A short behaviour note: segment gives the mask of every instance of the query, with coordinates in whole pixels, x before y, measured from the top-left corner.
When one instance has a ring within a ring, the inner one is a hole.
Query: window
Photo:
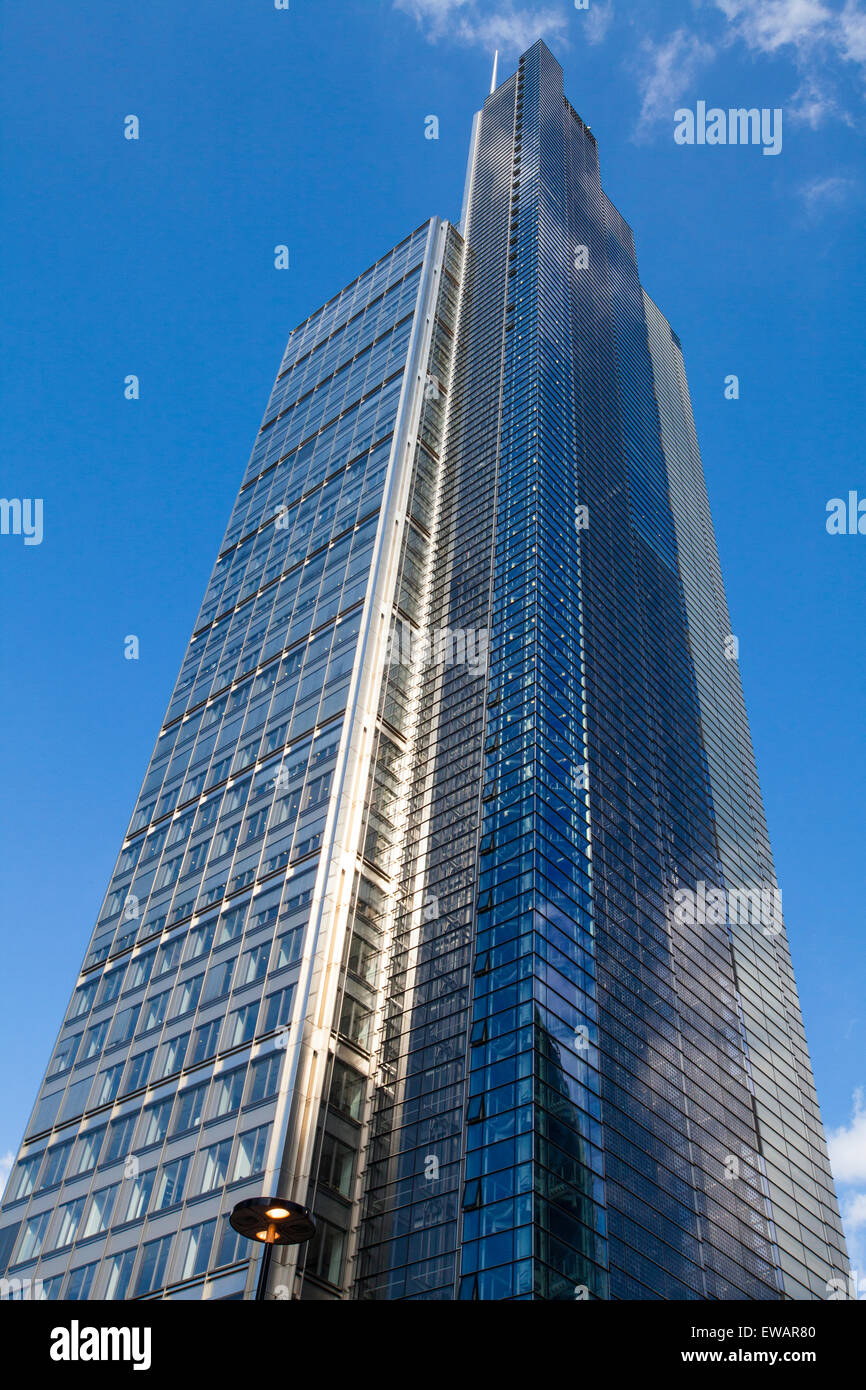
[[[281,747],[285,742],[288,729],[288,723],[283,723],[270,731],[267,736],[264,753],[269,753]]]
[[[256,876],[256,859],[251,864],[247,858],[246,863],[242,859],[235,863],[235,871],[228,886],[229,894],[233,895],[244,888],[248,888]],[[221,940],[217,945],[222,945]]]
[[[245,904],[226,913],[220,920],[217,947],[221,946],[232,940],[234,940],[242,934],[244,922],[249,904]]]
[[[143,806],[136,811],[131,828],[131,833],[141,830],[150,820],[153,814],[155,807],[155,801]]]
[[[240,822],[219,831],[216,835],[214,841],[214,858],[219,858],[234,851],[239,837]]]
[[[223,810],[223,814],[229,814],[243,806],[246,802],[251,782],[248,779],[235,785],[227,790]]]
[[[161,794],[157,803],[155,819],[158,819],[172,811],[178,802],[179,786],[170,787]],[[164,826],[157,834],[162,837],[160,844],[164,841],[166,831]]]
[[[167,920],[167,912],[162,912],[158,916],[149,911],[141,930],[142,936],[152,937],[162,932]]]
[[[184,940],[182,936],[176,938],[162,946],[158,959],[156,973],[157,977],[167,974],[178,966],[182,953]]]
[[[163,826],[147,836],[144,842],[144,848],[142,856],[142,863],[145,863],[152,859],[156,858],[160,852],[165,842],[167,834],[167,827]]]
[[[173,846],[186,840],[191,830],[196,813],[192,810],[173,820],[171,826],[167,842],[169,846]]]
[[[0,1229],[0,1268],[6,1269],[10,1264],[13,1252],[21,1227],[20,1221],[15,1221]]]
[[[354,1172],[354,1151],[331,1134],[325,1133],[323,1137],[319,1173],[319,1181],[333,1191],[347,1198],[351,1196],[352,1183]]]
[[[57,1221],[52,1249],[58,1249],[73,1243],[79,1226],[85,1203],[85,1197],[80,1197],[59,1207],[57,1214]]]
[[[85,1037],[81,1058],[82,1063],[89,1060],[101,1052],[105,1044],[109,1024],[109,1020],[105,1019],[88,1030]]]
[[[270,1130],[270,1126],[266,1125],[245,1132],[239,1136],[232,1174],[232,1182],[248,1178],[264,1171],[265,1161]]]
[[[146,1031],[161,1026],[165,1019],[171,990],[169,989],[151,997],[145,1004],[142,1027]]]
[[[189,946],[187,959],[192,960],[198,958],[210,950],[214,937],[216,925],[214,920],[197,928],[188,935]]]
[[[86,1239],[97,1234],[104,1232],[109,1228],[112,1211],[119,1184],[113,1184],[100,1189],[91,1196],[88,1211],[86,1216],[82,1233],[82,1239]]]
[[[6,1201],[13,1202],[30,1196],[34,1189],[37,1174],[44,1157],[44,1150],[25,1158],[19,1162],[9,1182],[8,1190],[5,1197]]]
[[[230,1224],[229,1214],[222,1216],[222,1228],[217,1259],[217,1267],[238,1263],[243,1259],[249,1258],[250,1250],[250,1242],[233,1229]]]
[[[137,1281],[135,1287],[135,1296],[142,1296],[163,1286],[172,1236],[166,1235],[143,1245]]]
[[[198,797],[205,785],[207,777],[206,769],[189,777],[185,783],[182,801],[186,801]]]
[[[47,1075],[53,1076],[69,1068],[73,1065],[83,1035],[79,1033],[61,1040],[58,1044],[51,1062]]]
[[[31,1217],[25,1222],[20,1244],[16,1258],[16,1262],[22,1262],[37,1257],[41,1252],[46,1232],[52,1213],[51,1209]]]
[[[294,992],[294,986],[289,986],[267,996],[264,1031],[269,1032],[288,1026],[290,1020],[292,1000]]]
[[[199,1189],[200,1193],[210,1192],[224,1185],[227,1179],[232,1143],[232,1139],[226,1139],[204,1150],[202,1156],[201,1179]]]
[[[113,1045],[128,1041],[133,1035],[141,1008],[139,1004],[118,1012],[113,1023],[109,1039],[109,1045]]]
[[[226,1027],[225,1046],[231,1048],[238,1046],[252,1039],[254,1035],[256,1022],[259,1010],[259,1000],[245,1005],[229,1014]]]
[[[70,1018],[77,1018],[88,1012],[93,1002],[98,985],[98,980],[92,980],[77,989],[74,995],[70,1012]]]
[[[45,1159],[45,1165],[41,1175],[38,1191],[55,1185],[62,1181],[73,1144],[72,1139],[52,1146],[47,1149]]]
[[[95,1261],[88,1264],[72,1269],[68,1275],[64,1297],[66,1301],[84,1301],[89,1298],[93,1285],[95,1275],[99,1262]]]
[[[136,1249],[130,1249],[111,1256],[106,1260],[106,1282],[103,1296],[104,1300],[125,1300],[126,1298],[135,1259]]]
[[[229,993],[231,988],[231,982],[235,964],[235,957],[229,960],[217,962],[212,965],[208,973],[206,986],[201,1003],[207,1004]]]
[[[118,953],[124,951],[133,944],[138,933],[138,926],[135,924],[137,920],[134,916],[130,917],[124,916],[123,922],[131,922],[135,923],[121,934],[119,932],[113,944],[113,950]]]
[[[133,1091],[141,1088],[147,1083],[155,1051],[153,1047],[135,1055],[130,1062],[125,1091]]]
[[[158,1180],[154,1205],[154,1211],[160,1211],[177,1204],[182,1201],[189,1167],[190,1159],[189,1155],[185,1155],[164,1165]]]
[[[93,1107],[99,1107],[111,1103],[117,1096],[124,1067],[124,1063],[118,1063],[108,1069],[99,1076],[93,1098]]]
[[[254,900],[254,909],[251,914],[250,921],[250,931],[255,930],[277,919],[282,888],[275,888]]]
[[[205,1102],[209,1081],[196,1086],[189,1087],[180,1093],[177,1101],[171,1135],[175,1135],[196,1127],[201,1124],[204,1116]]]
[[[65,1121],[75,1116],[83,1113],[87,1106],[88,1097],[94,1079],[92,1075],[71,1083],[66,1093],[60,1116],[61,1121]]]
[[[213,785],[223,781],[228,775],[231,769],[232,761],[232,757],[226,757],[215,763],[211,767],[208,780]]]
[[[174,884],[178,877],[183,857],[182,853],[163,863],[160,869],[156,882],[156,889],[160,890]]]
[[[264,977],[267,972],[270,949],[270,943],[265,943],[245,953],[241,960],[241,965],[238,983],[240,987],[253,983]]]
[[[163,1047],[158,1074],[160,1078],[171,1075],[181,1070],[183,1066],[190,1036],[189,1032],[184,1032],[165,1043]]]
[[[219,814],[221,802],[221,798],[217,796],[213,798],[206,799],[199,810],[197,826],[196,827],[197,831],[207,828],[213,825],[217,819]]]
[[[200,870],[206,861],[209,848],[210,848],[210,838],[208,837],[191,848],[188,855],[185,872],[190,873]]]
[[[95,1129],[84,1132],[79,1137],[71,1165],[70,1176],[77,1176],[89,1171],[95,1167],[106,1131],[106,1125]]]
[[[150,1169],[130,1179],[125,1179],[120,1209],[121,1213],[120,1219],[122,1223],[140,1220],[144,1217],[153,1191],[156,1169]]]
[[[190,1066],[194,1066],[212,1056],[216,1053],[220,1028],[222,1022],[221,1018],[216,1018],[209,1023],[198,1027],[195,1032]]]
[[[345,1243],[345,1232],[318,1217],[316,1232],[310,1244],[306,1265],[306,1271],[333,1285],[339,1286],[341,1278]]]
[[[336,1112],[356,1121],[360,1120],[364,1088],[364,1077],[350,1068],[339,1059],[335,1059],[329,1103]]]
[[[268,808],[263,808],[253,813],[246,823],[246,831],[244,841],[246,843],[256,838],[264,832],[267,826],[268,816],[269,812]]]
[[[102,986],[99,998],[100,1005],[113,1001],[120,995],[128,963],[124,961],[120,966],[107,970],[102,979]]]
[[[378,950],[356,932],[351,940],[348,962],[348,969],[359,978],[369,984],[374,985],[378,958]]]
[[[212,1118],[232,1113],[240,1108],[246,1070],[246,1065],[216,1077],[213,1084]]]
[[[298,928],[284,934],[278,938],[278,953],[275,968],[280,969],[295,962],[300,959],[303,941],[303,930]]]
[[[125,892],[121,889],[115,889],[108,897],[100,920],[106,920],[118,913],[125,900]]]
[[[253,1104],[277,1094],[282,1060],[284,1055],[279,1052],[275,1051],[255,1060],[250,1068],[251,1074],[251,1080],[248,1103]]]
[[[149,1106],[143,1111],[142,1126],[139,1142],[143,1147],[162,1142],[166,1134],[173,1101],[170,1097],[164,1100]]]
[[[156,951],[151,949],[134,958],[131,963],[126,988],[128,990],[139,988],[147,984],[150,978],[156,958]]]
[[[102,1160],[103,1166],[125,1157],[131,1152],[133,1135],[139,1112],[118,1118],[112,1121],[109,1127],[107,1140]]]
[[[197,1007],[204,979],[204,972],[178,983],[173,1009],[173,1018],[193,1010]]]
[[[204,1274],[207,1270],[217,1221],[213,1219],[190,1228],[182,1233],[178,1265],[178,1278],[184,1280]]]

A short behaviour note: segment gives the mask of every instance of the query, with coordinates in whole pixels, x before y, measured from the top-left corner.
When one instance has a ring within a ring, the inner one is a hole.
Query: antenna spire
[[[498,69],[499,51],[496,49],[494,56],[493,69],[490,93],[491,95],[496,90]]]

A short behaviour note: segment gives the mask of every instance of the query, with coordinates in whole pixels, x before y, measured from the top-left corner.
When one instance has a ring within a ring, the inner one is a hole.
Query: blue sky
[[[817,1083],[857,1265],[866,1272],[866,961],[863,926],[864,642],[866,536],[828,536],[826,503],[866,487],[862,442],[863,154],[866,1],[851,0],[613,0],[578,11],[570,0],[533,4],[467,0],[291,0],[287,11],[268,0],[149,0],[148,5],[5,0],[2,27],[3,296],[8,309],[2,390],[3,496],[44,499],[43,544],[0,535],[4,868],[0,878],[5,968],[0,986],[0,1156],[16,1149],[117,852],[289,330],[430,214],[458,219],[471,118],[489,88],[493,47],[503,49],[501,76],[524,46],[543,35],[564,65],[568,97],[598,137],[606,189],[635,230],[643,280],[682,338]],[[673,111],[697,106],[783,108],[784,150],[774,159],[753,147],[677,146]],[[123,660],[126,635],[139,636],[140,661]],[[290,247],[290,270],[274,269],[275,245]],[[139,116],[140,139],[123,139],[126,115]],[[123,399],[128,374],[140,377],[140,400]],[[740,377],[740,400],[724,399],[727,375]],[[439,140],[425,140],[425,117],[439,116]]]

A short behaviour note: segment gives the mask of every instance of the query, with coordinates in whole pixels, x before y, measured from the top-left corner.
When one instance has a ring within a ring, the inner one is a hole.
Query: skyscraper
[[[270,1296],[324,1299],[821,1299],[848,1267],[779,902],[679,341],[639,281],[632,233],[601,188],[596,139],[564,96],[561,67],[538,42],[475,118],[461,227],[431,219],[292,333],[97,924],[2,1205],[0,1265],[10,1279],[39,1280],[47,1298],[249,1298],[257,1261],[226,1219],[238,1200],[268,1192],[313,1206],[319,1227],[312,1245],[275,1260]]]

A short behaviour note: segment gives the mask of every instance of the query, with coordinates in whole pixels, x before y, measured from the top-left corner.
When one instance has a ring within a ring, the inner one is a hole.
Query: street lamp
[[[236,1205],[230,1216],[230,1226],[244,1238],[262,1243],[264,1248],[255,1299],[264,1301],[274,1245],[298,1245],[308,1242],[316,1232],[315,1218],[308,1209],[296,1203],[279,1198],[262,1198],[244,1200]]]

